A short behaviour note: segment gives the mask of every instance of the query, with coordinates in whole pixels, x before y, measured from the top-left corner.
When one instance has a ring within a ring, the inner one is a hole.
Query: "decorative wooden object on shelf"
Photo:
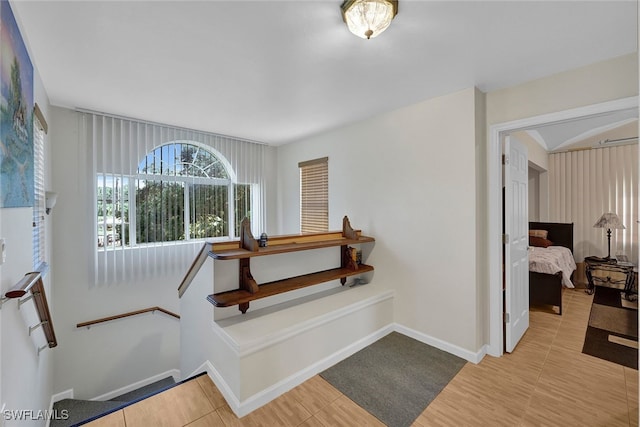
[[[241,235],[239,241],[213,244],[209,256],[218,260],[239,259],[239,285],[237,290],[226,291],[210,295],[206,298],[217,307],[227,307],[238,305],[240,311],[244,313],[248,310],[250,301],[271,296],[337,279],[344,285],[347,277],[373,271],[373,266],[356,263],[356,249],[348,245],[375,242],[372,237],[362,236],[359,230],[354,230],[349,223],[349,219],[345,216],[343,220],[343,230],[335,232],[277,236],[269,237],[269,246],[261,247],[251,233],[249,220],[245,218],[241,224]],[[250,259],[254,257],[333,247],[341,247],[341,267],[284,279],[259,285],[253,277],[250,270]]]

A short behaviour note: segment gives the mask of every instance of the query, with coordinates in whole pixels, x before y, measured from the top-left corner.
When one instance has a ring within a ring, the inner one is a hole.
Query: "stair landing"
[[[226,405],[224,398],[207,375],[200,375],[152,396],[85,424],[85,426],[96,427],[143,427],[164,425],[169,426],[184,426],[196,421],[202,426],[210,426],[223,425],[219,415],[216,410]]]

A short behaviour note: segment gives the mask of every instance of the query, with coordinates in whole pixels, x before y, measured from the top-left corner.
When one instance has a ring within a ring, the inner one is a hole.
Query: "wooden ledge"
[[[239,247],[239,242],[214,244],[209,254],[210,257],[221,260],[240,259],[292,252],[333,247],[364,243],[375,242],[375,238],[364,236],[360,236],[356,239],[351,239],[340,237],[336,237],[331,233],[331,239],[324,239],[310,240],[306,235],[294,236],[285,236],[281,239],[277,238],[269,239],[268,247],[260,247],[255,251],[250,251]]]
[[[345,268],[337,268],[294,277],[259,285],[259,291],[255,293],[251,293],[245,290],[240,289],[217,293],[208,296],[207,300],[217,307],[228,307],[250,302],[254,300],[268,297],[298,289],[350,276],[366,273],[375,270],[371,265],[359,264],[357,270]]]

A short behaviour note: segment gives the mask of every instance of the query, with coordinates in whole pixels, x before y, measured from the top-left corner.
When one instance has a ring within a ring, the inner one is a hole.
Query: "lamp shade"
[[[384,31],[390,24],[397,13],[397,1],[389,0],[345,0],[341,7],[343,18],[349,29],[352,33],[362,38],[369,39],[375,37]]]
[[[617,229],[625,229],[625,227],[622,223],[619,217],[614,213],[604,213],[600,218],[594,225],[593,228]]]

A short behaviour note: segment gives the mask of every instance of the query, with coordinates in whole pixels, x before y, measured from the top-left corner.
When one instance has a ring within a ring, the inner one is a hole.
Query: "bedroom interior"
[[[47,408],[64,399],[107,401],[170,376],[177,381],[205,372],[195,383],[177,386],[198,392],[207,409],[189,422],[233,424],[241,416],[250,424],[380,424],[338,388],[331,388],[318,374],[386,337],[404,336],[458,360],[429,409],[417,415],[416,426],[455,421],[459,424],[488,423],[496,417],[516,423],[549,423],[550,414],[587,421],[594,416],[631,425],[637,421],[637,371],[614,369],[603,360],[581,358],[576,330],[594,304],[583,291],[553,299],[564,277],[555,277],[539,303],[554,305],[553,313],[533,311],[531,325],[514,353],[502,354],[503,309],[497,309],[499,234],[496,134],[527,128],[535,144],[542,117],[563,122],[562,112],[602,115],[597,106],[638,103],[637,8],[624,3],[586,2],[580,17],[564,2],[403,2],[390,27],[379,37],[356,37],[348,31],[333,0],[305,2],[156,2],[81,2],[0,0],[13,8],[33,66],[33,97],[49,127],[44,132],[44,202],[41,215],[49,270],[42,273],[57,337],[56,348],[45,348],[30,305],[6,302],[0,311],[0,408]],[[300,163],[328,158],[328,230],[338,230],[345,215],[368,237],[300,244]],[[546,164],[536,163],[538,177],[529,180],[546,198],[536,198],[535,231],[557,222],[574,222],[574,256],[606,255],[607,232],[567,213],[550,214],[559,195],[549,189],[556,168],[543,148]],[[2,295],[32,269],[32,208],[0,209]],[[157,233],[149,229],[142,197],[165,184],[175,191],[180,220]],[[230,214],[212,218],[212,229],[200,229],[188,210],[204,195],[203,185],[225,187]],[[164,148],[180,153],[181,163],[195,170],[207,160],[217,174],[188,175],[178,168],[160,178],[146,160],[165,155]],[[615,208],[626,228],[612,230],[612,256],[624,252],[637,259],[636,222]],[[219,226],[221,240],[244,236],[249,247],[230,260],[198,239]],[[616,398],[574,402],[578,387],[590,387],[595,382],[602,394]],[[191,263],[202,264],[188,289],[179,285]],[[260,299],[260,286],[284,284],[284,290]],[[328,269],[336,273],[327,282],[317,273],[301,287],[298,278]],[[362,248],[362,267],[355,259],[343,240]],[[170,404],[190,409],[189,393],[181,404],[174,390]],[[109,319],[87,328],[78,328],[79,321]],[[553,228],[542,239],[563,243]],[[160,411],[139,411],[143,424]],[[621,144],[619,158],[638,158]],[[240,220],[248,211],[252,225],[242,228]],[[548,393],[562,394],[554,403],[545,400]],[[47,193],[56,195],[55,208],[46,201]],[[175,409],[160,397],[160,408]],[[256,238],[268,234],[266,247]],[[596,25],[606,19],[617,25]],[[593,368],[595,376],[579,375]],[[135,316],[112,316],[127,311]]]
[[[558,314],[562,314],[562,288],[588,288],[585,257],[604,256],[600,249],[603,245],[602,234],[593,228],[603,228],[596,221],[601,215],[597,212],[619,211],[621,216],[634,223],[630,230],[618,223],[606,226],[614,229],[614,251],[623,261],[638,259],[637,228],[633,219],[637,198],[635,183],[639,181],[637,163],[628,161],[637,157],[638,108],[630,108],[617,111],[541,125],[512,133],[511,137],[524,142],[530,152],[528,199],[530,246],[529,252],[530,272],[529,299],[532,306],[553,306]],[[569,248],[566,255],[549,255],[547,251],[563,251],[559,247]],[[611,252],[611,232],[609,228],[605,247]],[[630,274],[630,280],[636,279],[637,271]],[[542,219],[556,221],[549,223],[538,222]],[[574,242],[578,250],[574,255]]]
[[[633,189],[638,177],[637,166],[628,160],[637,154],[638,119],[636,109],[631,109],[566,125],[566,129],[555,129],[556,134],[564,134],[565,141],[557,141],[549,149],[545,164],[530,163],[529,173],[530,195],[529,221],[539,221],[551,218],[557,222],[574,222],[576,229],[575,244],[577,269],[573,284],[583,288],[587,283],[583,259],[589,256],[609,256],[604,249],[611,243],[610,237],[596,229],[596,223],[604,212],[617,212],[622,222],[630,224],[630,228],[616,227],[613,231],[613,247],[609,247],[614,255],[620,255],[632,260],[637,258],[638,251],[636,222],[632,219],[637,195]],[[546,130],[531,129],[526,136],[544,143],[543,133],[553,137],[548,126]],[[573,126],[575,130],[568,130]]]

